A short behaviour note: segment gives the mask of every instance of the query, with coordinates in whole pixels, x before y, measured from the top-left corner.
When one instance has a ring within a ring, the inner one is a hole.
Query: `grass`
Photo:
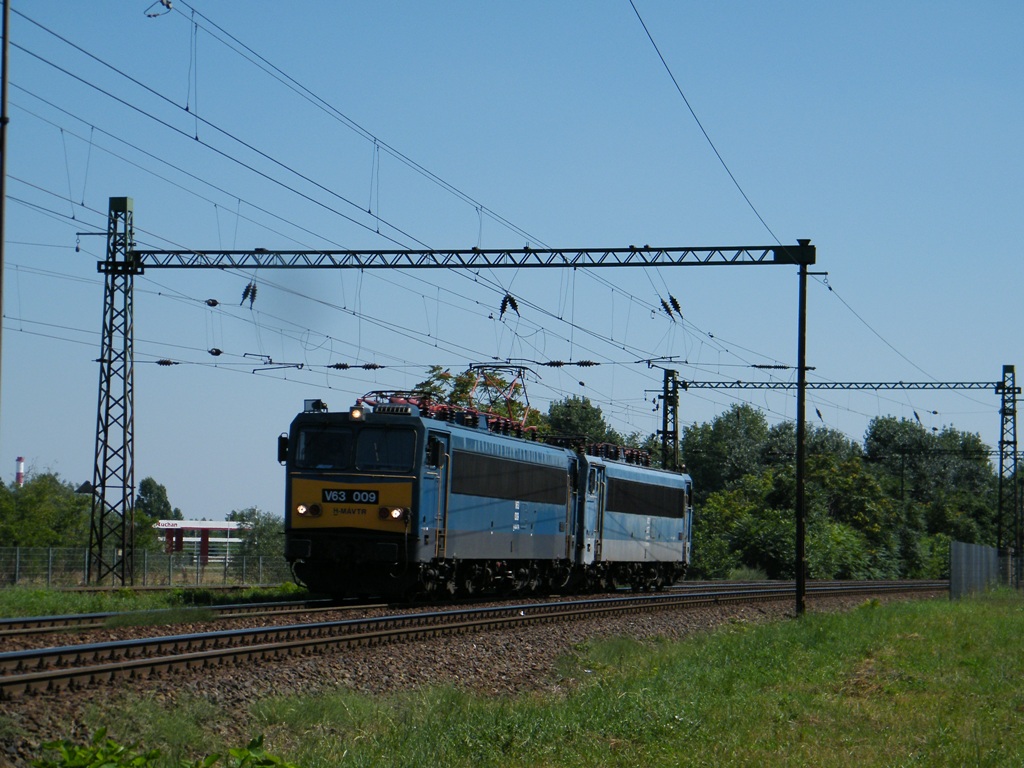
[[[177,609],[189,606],[205,606],[234,603],[297,600],[307,596],[307,591],[293,584],[287,583],[275,588],[257,588],[235,591],[212,590],[201,588],[178,588],[170,590],[150,591],[127,588],[90,592],[81,592],[23,588],[19,587],[0,589],[0,617],[20,617]]]
[[[581,766],[1016,766],[1024,763],[1024,658],[1019,642],[1024,633],[1024,600],[1017,593],[1003,592],[953,603],[943,600],[882,604],[872,601],[846,614],[808,614],[804,619],[761,626],[739,624],[680,643],[609,640],[581,646],[558,663],[562,694],[486,698],[449,688],[432,688],[375,698],[344,691],[318,697],[292,696],[253,702],[233,712],[216,711],[200,699],[182,703],[171,713],[154,701],[113,702],[93,712],[93,727],[109,726],[110,734],[128,734],[148,748],[161,747],[163,766],[194,758],[198,748],[222,751],[255,735],[265,735],[267,749],[304,768],[335,766]]]

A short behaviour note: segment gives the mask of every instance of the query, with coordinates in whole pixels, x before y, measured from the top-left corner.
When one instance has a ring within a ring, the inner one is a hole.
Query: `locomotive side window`
[[[387,471],[406,472],[411,470],[414,464],[416,436],[414,430],[404,429],[388,429],[373,427],[365,427],[357,433],[355,457],[357,469],[365,471]]]
[[[310,469],[347,469],[351,467],[354,442],[351,428],[325,427],[303,429],[298,435],[295,458],[296,467]]]
[[[513,460],[461,451],[456,451],[452,459],[452,492],[461,494],[564,505],[567,501],[566,470],[557,467],[535,465]]]
[[[588,474],[588,484],[587,491],[589,495],[593,495],[597,493],[598,482],[597,477],[597,468],[591,467]]]
[[[613,478],[608,481],[608,509],[617,512],[673,518],[683,517],[686,501],[686,492],[684,488],[678,488],[647,484],[634,481]]]

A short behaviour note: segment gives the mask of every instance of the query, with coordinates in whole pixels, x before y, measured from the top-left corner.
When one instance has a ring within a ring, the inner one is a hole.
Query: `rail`
[[[310,613],[339,609],[339,605],[334,601],[327,599],[279,602],[245,603],[213,606],[155,609],[121,612],[103,612],[47,616],[0,618],[0,639],[38,635],[60,632],[81,632],[109,627],[114,624],[122,625],[135,624],[161,624],[164,619],[169,623],[187,621],[190,616],[216,620],[255,616],[269,617],[300,613]]]
[[[796,586],[789,583],[767,583],[728,588],[699,588],[647,595],[468,608],[349,620],[218,631],[0,653],[0,699],[9,699],[27,692],[97,684],[118,679],[162,674],[172,669],[205,667],[351,647],[372,646],[439,636],[599,617],[612,614],[675,610],[725,603],[792,600]],[[918,581],[914,582],[849,583],[831,582],[810,585],[808,592],[811,596],[948,591],[949,581]]]

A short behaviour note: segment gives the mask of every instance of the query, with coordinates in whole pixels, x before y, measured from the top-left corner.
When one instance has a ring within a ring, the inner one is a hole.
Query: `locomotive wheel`
[[[458,593],[463,596],[467,597],[471,597],[485,591],[487,584],[488,570],[479,564],[475,564],[468,566],[461,564],[456,567],[456,574],[455,581],[458,586]]]
[[[551,568],[550,582],[550,586],[553,591],[564,591],[568,589],[571,591],[571,587],[574,575],[571,567],[566,564],[557,563]]]
[[[531,564],[522,566],[515,572],[514,587],[515,592],[521,594],[534,594],[540,587],[542,580],[536,566]]]

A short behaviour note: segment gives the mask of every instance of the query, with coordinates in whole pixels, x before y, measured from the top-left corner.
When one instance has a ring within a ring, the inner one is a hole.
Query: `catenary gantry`
[[[98,264],[98,271],[105,275],[105,296],[95,463],[92,487],[93,504],[90,531],[90,580],[99,583],[109,576],[114,583],[133,584],[134,438],[134,374],[133,277],[147,269],[176,268],[230,269],[234,268],[467,269],[498,268],[572,268],[739,265],[794,265],[799,267],[798,374],[801,382],[805,381],[806,287],[809,266],[816,262],[816,250],[809,240],[799,240],[796,245],[756,246],[672,247],[631,246],[620,248],[534,249],[495,250],[475,248],[462,250],[292,251],[256,248],[250,251],[201,250],[145,251],[134,249],[134,206],[130,197],[110,198],[106,258]],[[804,611],[803,496],[803,389],[798,390],[797,525],[797,613]]]

